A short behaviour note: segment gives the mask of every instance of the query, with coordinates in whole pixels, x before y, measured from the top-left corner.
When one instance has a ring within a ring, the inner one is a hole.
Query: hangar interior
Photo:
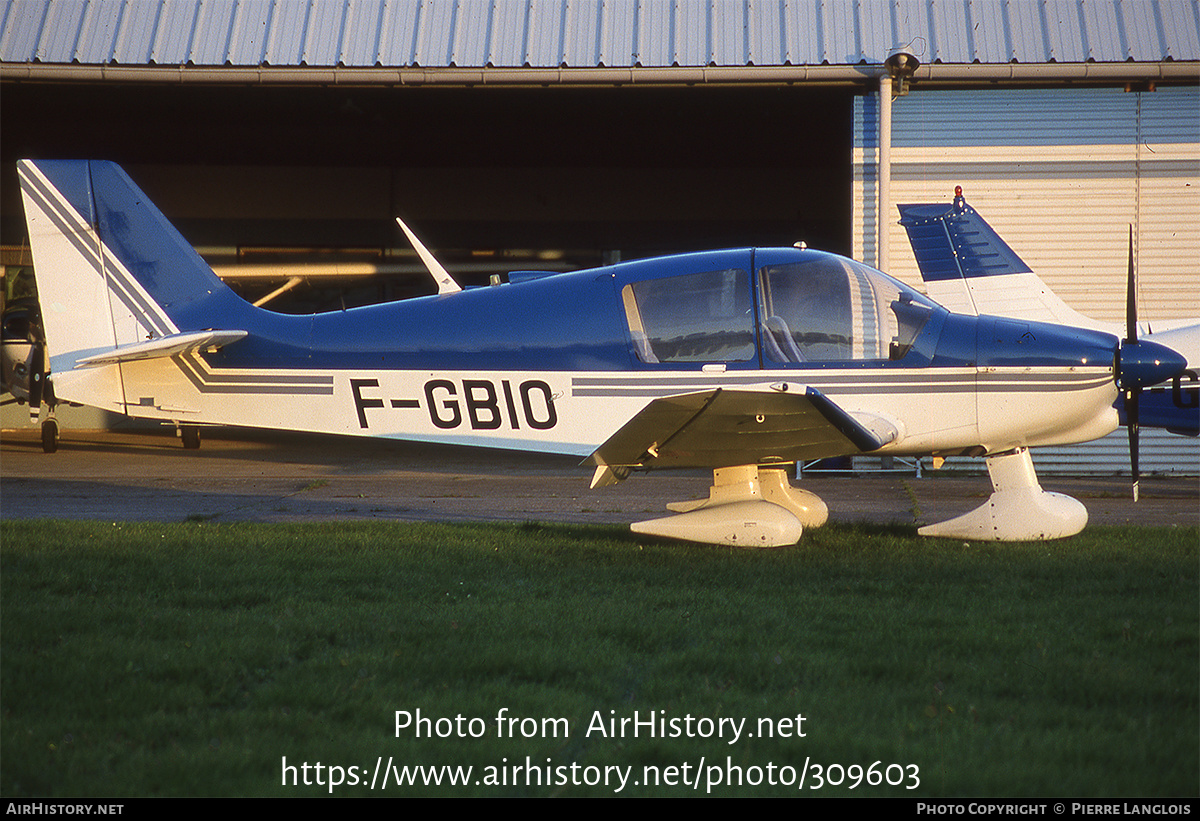
[[[450,89],[207,87],[19,83],[6,86],[0,102],[6,137],[0,147],[3,176],[3,233],[6,264],[19,264],[24,227],[14,162],[23,157],[102,157],[118,161],[221,274],[254,300],[299,273],[309,284],[277,299],[271,308],[301,313],[427,292],[432,285],[392,218],[401,214],[456,275],[471,283],[511,269],[569,269],[664,252],[744,245],[789,245],[801,239],[812,246],[849,254],[853,91],[847,88]]]

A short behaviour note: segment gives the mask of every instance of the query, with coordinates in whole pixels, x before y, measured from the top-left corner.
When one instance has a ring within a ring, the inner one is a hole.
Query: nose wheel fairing
[[[926,536],[982,541],[1033,541],[1065,538],[1081,532],[1088,522],[1086,506],[1070,496],[1043,490],[1038,482],[1028,448],[1019,449],[987,457],[986,462],[994,490],[986,503],[972,511],[947,521],[919,528],[918,534]]]

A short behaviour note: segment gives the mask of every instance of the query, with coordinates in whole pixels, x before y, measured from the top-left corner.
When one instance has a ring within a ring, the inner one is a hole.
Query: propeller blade
[[[40,408],[42,400],[45,375],[45,355],[43,346],[34,344],[29,364],[28,387],[28,404],[31,423],[36,421],[40,415]]]
[[[1141,387],[1137,386],[1126,391],[1126,407],[1132,483],[1132,493],[1134,502],[1138,502],[1139,492],[1139,440],[1138,409]],[[1134,262],[1133,227],[1130,223],[1129,230],[1127,279],[1127,302],[1126,306],[1127,332],[1126,343],[1132,345],[1137,345],[1137,319],[1136,280]]]
[[[1126,392],[1125,401],[1127,418],[1132,482],[1132,494],[1135,504],[1139,498],[1139,437],[1138,408],[1139,396],[1142,391],[1139,387]]]
[[[1137,342],[1137,316],[1136,293],[1136,280],[1134,263],[1133,227],[1131,223],[1129,228],[1127,283],[1127,303],[1126,307],[1127,321],[1127,331],[1126,342]]]

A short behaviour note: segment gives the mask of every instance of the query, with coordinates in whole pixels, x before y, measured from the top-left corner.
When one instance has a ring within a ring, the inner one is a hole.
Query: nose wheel
[[[987,457],[986,461],[993,489],[988,501],[974,510],[950,520],[920,528],[917,533],[926,536],[984,541],[1032,541],[1065,538],[1079,533],[1087,523],[1088,514],[1083,504],[1071,497],[1059,493],[1044,491],[1038,482],[1028,448],[1021,448]]]

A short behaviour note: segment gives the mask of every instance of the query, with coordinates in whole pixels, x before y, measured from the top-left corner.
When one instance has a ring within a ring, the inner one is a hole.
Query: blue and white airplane
[[[43,426],[53,426],[53,403],[69,401],[181,426],[187,445],[197,445],[196,424],[230,424],[578,455],[595,468],[593,487],[620,481],[633,469],[713,468],[714,479],[708,500],[672,505],[675,515],[632,525],[637,532],[716,544],[770,546],[794,544],[804,528],[824,524],[828,510],[818,497],[789,485],[786,469],[797,460],[861,454],[982,456],[986,459],[995,492],[978,510],[920,531],[926,535],[995,540],[1049,539],[1079,533],[1088,518],[1082,503],[1039,486],[1027,448],[1092,440],[1117,428],[1117,386],[1132,390],[1174,378],[1187,364],[1176,352],[1155,343],[1059,325],[953,313],[895,279],[844,257],[800,248],[746,248],[661,257],[462,290],[402,223],[439,285],[438,295],[299,317],[252,306],[229,289],[119,167],[107,161],[24,161],[18,165],[39,290],[46,349]]]

